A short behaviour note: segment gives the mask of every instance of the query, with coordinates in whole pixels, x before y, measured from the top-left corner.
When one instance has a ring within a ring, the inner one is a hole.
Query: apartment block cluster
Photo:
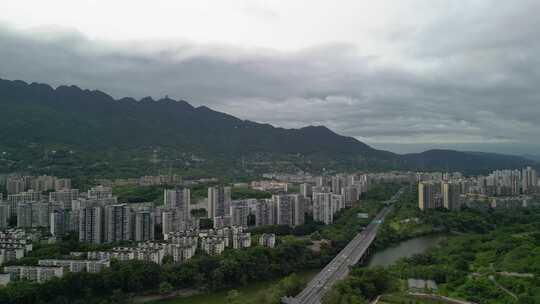
[[[383,183],[410,183],[416,181],[416,174],[412,172],[387,172],[381,173],[338,174],[334,175],[314,176],[302,173],[298,174],[291,174],[269,173],[262,175],[271,180],[256,181],[251,183],[252,188],[273,193],[271,199],[235,201],[230,203],[243,209],[242,214],[250,214],[255,216],[255,226],[272,225],[287,225],[293,227],[301,225],[305,222],[305,214],[311,214],[314,220],[328,224],[333,223],[335,214],[344,208],[350,207],[356,202],[360,200],[361,194],[367,191],[371,185]],[[290,194],[288,187],[290,183],[300,183],[300,190],[298,194]],[[219,219],[213,223],[221,223]]]
[[[359,200],[362,192],[365,191],[366,180],[356,179],[356,175],[337,175],[333,176],[321,176],[316,178],[314,185],[302,184],[300,190],[303,195],[307,196],[311,195],[312,203],[311,210],[314,220],[328,224],[332,223],[337,212],[346,207],[351,207],[353,203]]]
[[[81,252],[70,252],[71,258],[67,259],[44,259],[38,261],[38,266],[4,266],[4,274],[0,274],[0,283],[12,280],[25,279],[39,282],[43,282],[53,277],[61,277],[68,272],[98,272],[105,268],[110,267],[110,260],[115,259],[121,261],[138,260],[160,264],[164,263],[164,258],[168,256],[172,258],[173,263],[182,263],[190,259],[200,250],[210,255],[220,255],[226,248],[239,249],[251,247],[251,234],[246,232],[244,227],[228,227],[223,229],[191,230],[172,232],[165,234],[163,241],[152,241],[140,242],[133,246],[118,246],[109,250]],[[274,234],[263,234],[259,239],[259,245],[271,248],[275,246],[276,238]]]
[[[530,167],[526,167],[521,170],[497,170],[488,175],[482,176],[464,177],[460,172],[452,173],[443,173],[439,172],[429,173],[417,173],[418,187],[418,205],[421,210],[440,208],[445,208],[451,210],[460,210],[463,205],[472,208],[481,208],[510,209],[514,208],[527,207],[538,203],[540,195],[540,182],[536,170]]]
[[[54,195],[59,192],[71,189],[71,180],[66,178],[60,178],[45,175],[43,176],[11,176],[4,179],[3,182],[7,191],[6,196],[0,193],[0,229],[4,229],[8,227],[9,220],[16,218],[18,227],[47,227],[49,220],[49,213],[54,204],[53,203],[60,204],[60,202],[55,201],[51,204],[49,198],[41,194],[45,191],[53,191]]]
[[[273,225],[286,225],[292,227],[303,225],[307,214],[312,214],[314,220],[329,224],[333,222],[335,214],[342,209],[353,205],[372,184],[386,182],[402,182],[411,176],[396,173],[366,174],[322,176],[292,175],[280,176],[286,180],[259,181],[252,184],[252,188],[272,192],[270,199],[252,199],[232,200],[232,188],[227,186],[213,186],[208,188],[207,198],[203,206],[213,223],[212,229],[200,229],[200,218],[191,214],[192,208],[200,208],[201,204],[191,204],[191,190],[181,185],[164,191],[163,205],[155,206],[151,203],[119,203],[110,186],[95,186],[84,192],[71,188],[71,180],[48,176],[28,177],[8,177],[5,181],[8,196],[0,195],[0,228],[5,230],[0,235],[0,263],[13,262],[23,257],[32,250],[32,237],[27,234],[28,230],[48,231],[53,238],[61,238],[70,232],[78,235],[79,241],[97,244],[108,243],[131,242],[132,246],[118,246],[109,250],[85,252],[73,252],[70,258],[40,260],[36,266],[5,266],[0,277],[0,282],[21,279],[43,282],[53,277],[62,277],[65,273],[78,271],[97,272],[109,266],[111,259],[149,261],[161,264],[166,256],[171,256],[174,263],[182,263],[190,259],[198,252],[214,255],[222,254],[227,248],[240,249],[252,246],[252,236],[247,231],[249,220],[256,226]],[[276,235],[263,233],[255,242],[262,246],[273,248],[276,244]],[[301,183],[299,193],[289,193],[290,180]],[[144,183],[169,183],[168,179],[146,177]],[[163,240],[154,230],[159,224],[162,228]],[[7,229],[12,220],[16,219],[16,228]]]
[[[32,189],[15,194],[8,195],[6,202],[1,204],[0,210],[3,216],[2,228],[6,228],[6,219],[15,216],[17,228],[43,228],[48,229],[53,237],[60,238],[70,232],[78,233],[80,241],[96,243],[135,240],[143,241],[153,236],[154,225],[150,211],[125,204],[118,204],[116,198],[112,194],[112,188],[100,186],[89,189],[86,193],[79,193],[78,189],[63,188],[49,193],[48,198],[40,192]]]
[[[253,214],[255,218],[255,226],[274,225],[286,225],[292,227],[300,226],[304,224],[306,214],[312,214],[314,219],[328,224],[333,222],[333,215],[346,206],[350,206],[354,202],[358,200],[360,196],[360,184],[352,185],[347,184],[345,176],[329,177],[325,176],[300,184],[300,193],[288,194],[288,183],[283,181],[276,181],[274,180],[253,182],[251,186],[255,189],[274,193],[270,199],[250,200],[245,200],[241,202],[233,202],[234,208],[243,208],[243,218],[247,219],[247,215]],[[332,180],[334,180],[334,188],[332,188]],[[233,217],[239,214],[237,212]]]
[[[208,215],[213,221],[215,229],[231,226],[238,226],[247,227],[249,215],[254,217],[256,226],[275,225],[284,225],[292,227],[303,225],[307,213],[313,213],[316,220],[320,220],[327,223],[331,223],[333,214],[346,206],[343,195],[333,193],[331,187],[318,189],[316,184],[301,183],[301,193],[288,193],[287,183],[272,181],[256,182],[251,186],[257,189],[274,193],[270,199],[257,199],[231,200],[231,187],[212,187],[208,189]],[[350,204],[359,198],[358,192],[354,192],[350,197]],[[313,191],[313,187],[320,190]],[[324,178],[320,181],[327,182]]]
[[[117,198],[113,196],[111,187],[98,186],[82,193],[77,189],[71,189],[71,180],[48,176],[26,177],[8,177],[5,182],[8,194],[4,201],[0,194],[0,229],[6,229],[10,219],[16,219],[16,227],[25,229],[32,228],[48,231],[54,238],[61,238],[71,232],[79,235],[79,241],[95,243],[112,242],[131,240],[138,241],[154,240],[154,218],[151,204],[118,204]]]
[[[110,267],[110,260],[101,260],[59,259],[43,259],[38,261],[38,266],[5,266],[3,269],[3,273],[0,273],[0,285],[5,285],[11,281],[20,280],[27,280],[41,283],[51,279],[54,277],[60,278],[69,272],[81,272],[96,273],[101,271],[102,269]]]
[[[33,247],[32,242],[32,237],[23,230],[19,229],[7,229],[0,232],[0,265],[7,263],[14,262],[19,259],[23,257],[28,253],[32,251]]]
[[[192,258],[196,253],[199,250],[210,255],[220,255],[226,248],[239,249],[251,247],[251,234],[246,232],[243,227],[228,227],[223,229],[197,230],[188,230],[165,233],[163,241],[156,241],[140,242],[134,247],[115,247],[110,250],[104,251],[93,251],[85,253],[87,258],[95,260],[109,260],[113,258],[123,261],[132,260],[139,260],[153,262],[161,265],[165,256],[171,256],[174,263],[182,263]]]
[[[0,275],[0,286],[4,286],[13,281],[20,280],[25,280],[42,283],[55,277],[60,278],[69,272],[81,272],[96,273],[101,271],[102,269],[110,267],[110,260],[82,260],[76,259],[68,260],[48,259],[38,260],[38,266],[28,266],[24,265],[8,266],[3,267],[3,271]]]
[[[102,269],[110,266],[110,261],[74,260],[43,259],[38,261],[38,266],[4,266],[0,275],[0,286],[5,285],[14,280],[19,280],[23,279],[38,282],[43,282],[55,277],[61,277],[67,272],[78,272],[82,271],[91,272],[98,272]],[[27,233],[25,230],[12,228],[0,232],[0,264],[12,263],[23,257],[27,254],[32,251],[33,247],[32,243],[39,238],[39,234],[35,233]]]
[[[5,181],[7,196],[0,195],[0,229],[7,229],[9,221],[15,219],[17,228],[47,228],[53,237],[60,238],[71,232],[78,234],[80,241],[98,244],[123,241],[145,242],[155,240],[154,226],[161,225],[163,233],[199,229],[199,219],[191,216],[191,189],[180,186],[164,191],[164,205],[156,207],[150,203],[128,204],[118,203],[117,198],[112,195],[112,188],[108,186],[96,186],[85,192],[81,192],[77,189],[71,189],[71,180],[52,176],[9,176]],[[254,182],[252,188],[273,192],[271,199],[257,199],[231,200],[231,187],[209,187],[205,208],[209,217],[213,222],[213,229],[219,229],[235,226],[248,227],[248,218],[255,218],[255,225],[287,225],[293,227],[304,224],[306,214],[312,214],[315,220],[328,224],[333,222],[334,215],[341,209],[351,206],[372,183],[393,181],[404,177],[391,173],[382,174],[362,174],[350,175],[340,174],[332,176],[288,175],[273,175],[286,179]],[[168,183],[178,180],[173,176],[154,176],[141,179],[157,183]],[[304,182],[300,186],[300,193],[288,193],[289,180]]]

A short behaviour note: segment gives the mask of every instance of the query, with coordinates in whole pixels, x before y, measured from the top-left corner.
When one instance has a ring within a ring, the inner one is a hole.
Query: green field
[[[219,291],[187,297],[182,297],[161,301],[152,302],[155,304],[222,304],[227,304],[226,298],[228,293],[231,289]],[[260,295],[265,293],[273,284],[277,283],[280,279],[273,280],[262,282],[256,282],[242,287],[236,288],[241,294],[241,300],[247,303],[252,302],[257,299]],[[320,270],[308,270],[297,273],[299,277],[303,279],[307,282],[317,274]]]

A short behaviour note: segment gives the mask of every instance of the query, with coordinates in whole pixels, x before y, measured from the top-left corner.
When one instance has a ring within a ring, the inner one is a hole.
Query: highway
[[[376,236],[379,226],[387,215],[393,209],[393,204],[404,191],[400,189],[390,200],[385,202],[385,207],[381,210],[364,230],[357,234],[337,256],[308,283],[304,290],[295,297],[283,297],[282,302],[286,304],[320,304],[322,296],[338,281],[344,279],[349,273],[350,267],[358,263],[364,255],[374,240]]]

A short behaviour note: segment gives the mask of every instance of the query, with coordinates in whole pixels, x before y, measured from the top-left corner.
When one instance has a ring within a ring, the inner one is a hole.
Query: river
[[[413,255],[425,252],[428,249],[432,247],[437,245],[441,241],[447,237],[443,235],[432,235],[430,236],[424,236],[415,238],[402,242],[397,245],[375,253],[370,260],[368,264],[369,267],[374,266],[388,266],[395,263],[399,259],[413,256]]]
[[[367,266],[387,266],[393,264],[399,259],[405,257],[409,257],[415,254],[422,253],[431,247],[435,246],[447,236],[438,235],[433,236],[427,236],[419,237],[402,242],[397,245],[375,253]],[[181,297],[164,301],[156,302],[162,304],[226,304],[227,290],[219,291],[206,294],[202,294],[189,297]],[[250,283],[246,286],[237,288],[242,294],[242,300],[247,301],[254,301],[272,285],[276,283],[280,279],[276,279],[271,281]],[[299,276],[307,280],[309,280],[317,274],[318,270],[300,271]]]

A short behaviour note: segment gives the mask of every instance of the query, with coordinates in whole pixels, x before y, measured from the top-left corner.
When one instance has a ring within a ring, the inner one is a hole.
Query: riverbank
[[[226,289],[207,293],[188,296],[183,296],[170,299],[148,302],[154,304],[227,304],[227,295],[232,290],[236,290],[240,293],[239,300],[243,303],[250,303],[254,302],[268,292],[271,287],[279,282],[283,278],[276,278],[276,279],[260,282],[251,283],[238,288]],[[295,273],[306,283],[314,277],[320,270],[310,270],[302,271]]]
[[[197,295],[201,293],[199,290],[193,289],[183,289],[172,292],[168,294],[156,294],[156,293],[145,295],[137,295],[132,299],[133,303],[137,304],[150,303],[159,302],[161,303],[166,300],[173,299],[181,297],[189,297]]]

